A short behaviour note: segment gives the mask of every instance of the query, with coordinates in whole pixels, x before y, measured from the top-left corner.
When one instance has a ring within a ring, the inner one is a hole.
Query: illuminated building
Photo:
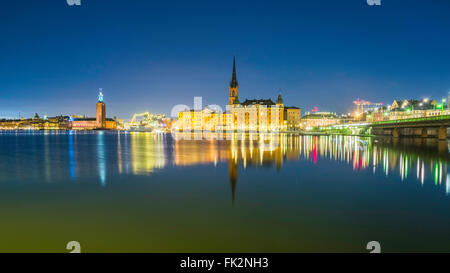
[[[301,118],[301,126],[303,129],[307,129],[320,127],[324,127],[332,125],[336,125],[341,123],[341,119],[335,114],[337,113],[325,112],[315,112],[313,113],[307,112],[306,115]]]
[[[372,122],[388,120],[397,120],[413,118],[418,118],[434,116],[445,115],[450,115],[450,110],[446,107],[444,98],[440,104],[435,100],[431,100],[427,99],[417,100],[411,99],[409,100],[396,100],[387,108],[383,107],[370,112],[366,113],[366,122]]]
[[[75,117],[71,117],[69,124],[69,129],[76,130],[92,130],[97,129],[101,130],[106,129],[117,129],[117,123],[115,119],[110,119],[106,118],[106,107],[103,101],[103,94],[100,90],[98,98],[98,101],[96,105],[96,118],[87,118],[83,117],[81,118]]]
[[[237,80],[235,59],[233,59],[233,68],[232,77],[229,87],[229,99],[226,111],[219,111],[215,109],[206,108],[202,110],[191,110],[187,109],[178,113],[177,129],[181,131],[244,131],[265,132],[282,131],[286,130],[289,125],[290,130],[299,127],[300,121],[300,109],[296,107],[289,107],[285,109],[283,100],[280,93],[275,103],[270,99],[246,99],[242,104],[239,98],[239,85]]]
[[[67,130],[69,127],[69,116],[45,117],[41,118],[36,114],[34,118],[26,119],[20,119],[12,120],[8,119],[0,120],[0,130]]]
[[[294,130],[299,129],[300,125],[301,117],[301,109],[297,107],[292,106],[290,107],[285,107],[284,110],[284,119],[287,130]]]
[[[236,103],[237,99],[230,108],[230,111],[235,118],[235,122],[234,126],[236,130],[241,131],[280,131],[284,129],[284,105],[280,94],[275,104],[271,99],[260,99],[246,100],[242,103]]]
[[[106,111],[105,104],[103,101],[103,95],[101,91],[100,90],[98,101],[96,105],[96,124],[97,128],[102,129],[106,128]]]
[[[187,110],[181,111],[178,113],[177,124],[177,129],[181,131],[191,130],[193,117],[192,118],[193,113],[192,112],[193,110],[190,111],[186,109]]]

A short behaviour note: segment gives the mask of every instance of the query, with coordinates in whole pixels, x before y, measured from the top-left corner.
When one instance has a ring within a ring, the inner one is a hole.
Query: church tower
[[[236,69],[235,60],[235,56],[233,59],[233,68],[232,79],[230,83],[229,103],[229,105],[232,105],[235,99],[238,99],[238,88],[239,88],[237,79],[236,74]]]
[[[96,105],[96,125],[97,129],[104,129],[106,126],[106,113],[105,104],[103,101],[103,95],[102,90],[101,88],[99,93],[98,100],[98,101]]]

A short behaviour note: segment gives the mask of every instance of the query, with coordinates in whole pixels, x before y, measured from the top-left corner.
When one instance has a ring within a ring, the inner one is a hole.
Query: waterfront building
[[[96,118],[76,117],[72,116],[69,121],[69,129],[76,130],[92,130],[96,129],[100,130],[109,129],[116,129],[117,125],[116,118],[112,119],[106,118],[106,106],[103,100],[103,94],[100,90],[98,98],[98,101],[96,105]]]
[[[333,125],[337,125],[341,123],[341,119],[335,114],[337,113],[325,112],[312,112],[314,113],[307,112],[306,115],[301,118],[301,128],[304,129],[310,129],[324,127]]]
[[[106,109],[105,104],[103,101],[103,95],[101,91],[99,94],[99,99],[96,105],[96,126],[101,129],[106,128]]]
[[[390,107],[389,110],[399,109],[412,110],[430,110],[438,108],[442,108],[436,100],[425,99],[419,100],[414,99],[410,99],[408,100],[394,100],[394,101]]]
[[[184,111],[180,111],[178,114],[177,123],[177,129],[181,131],[191,130],[192,126],[192,121],[193,119],[192,114],[193,116],[192,110],[185,109]]]
[[[434,116],[445,115],[450,115],[450,109],[447,108],[445,104],[445,99],[442,99],[441,103],[439,103],[435,100],[425,99],[420,100],[410,99],[408,100],[396,100],[387,108],[380,108],[374,111],[367,113],[366,118],[366,122],[372,122],[388,120],[398,120],[412,118],[418,118]]]
[[[230,108],[230,112],[235,118],[235,129],[241,131],[280,131],[285,129],[284,122],[284,104],[280,94],[276,102],[274,102],[270,99],[252,99],[250,100],[246,99],[243,103],[239,103],[238,97],[235,102]]]
[[[45,116],[41,118],[36,113],[35,117],[27,119],[6,119],[0,120],[0,130],[67,130],[69,127],[69,117],[65,116],[47,117]]]
[[[296,130],[300,128],[301,114],[301,109],[297,107],[293,106],[289,106],[291,107],[285,107],[284,110],[284,120],[287,130]]]
[[[406,110],[403,108],[396,108],[391,110],[390,109],[388,116],[388,120],[395,120],[404,119],[410,117],[412,118],[411,112]]]
[[[232,78],[229,85],[229,97],[226,111],[222,112],[206,107],[204,110],[191,110],[187,109],[178,113],[177,129],[183,131],[189,131],[193,130],[202,131],[246,131],[263,132],[284,131],[288,128],[292,130],[299,127],[300,123],[300,108],[296,107],[289,107],[285,108],[281,94],[279,94],[275,102],[270,99],[247,99],[241,103],[239,96],[239,84],[237,78],[235,58],[233,60],[233,67]]]
[[[389,112],[387,107],[382,107],[380,108],[368,113],[366,116],[366,121],[369,122],[375,122],[387,120],[389,116]]]

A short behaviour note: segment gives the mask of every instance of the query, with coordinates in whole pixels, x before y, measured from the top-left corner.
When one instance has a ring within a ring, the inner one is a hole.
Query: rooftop
[[[270,99],[254,99],[250,100],[246,99],[241,105],[247,106],[252,105],[256,105],[256,104],[260,105],[264,105],[271,106],[276,104]]]

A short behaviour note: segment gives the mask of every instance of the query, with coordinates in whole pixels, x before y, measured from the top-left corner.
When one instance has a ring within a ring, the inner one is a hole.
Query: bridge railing
[[[373,122],[372,125],[376,125],[393,124],[407,123],[414,122],[419,122],[434,121],[445,120],[450,119],[450,115],[438,115],[440,116],[423,117],[419,118],[401,119],[397,120],[393,120],[383,121]]]

